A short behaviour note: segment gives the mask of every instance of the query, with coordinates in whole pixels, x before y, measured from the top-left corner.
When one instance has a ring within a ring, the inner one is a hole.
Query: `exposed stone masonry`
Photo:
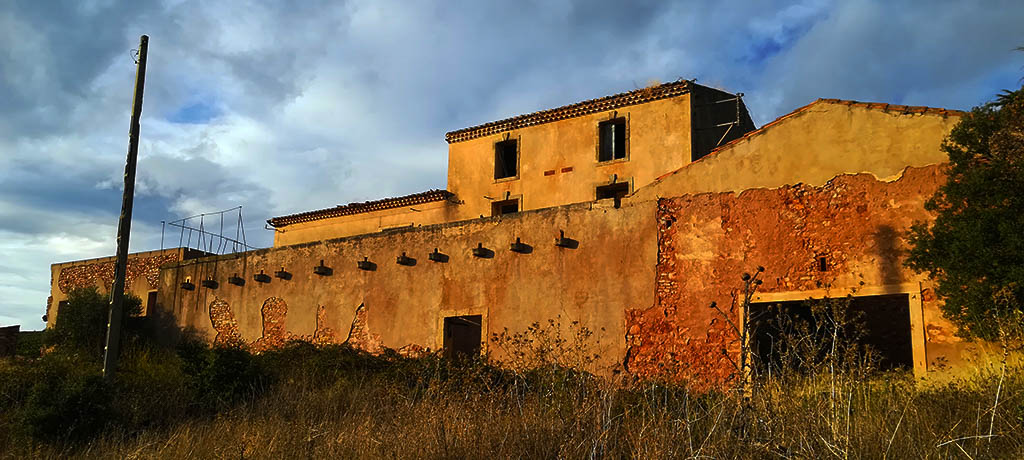
[[[98,286],[107,291],[113,283],[114,273],[114,261],[108,261],[69,266],[61,268],[58,280],[58,287],[62,293],[66,294],[76,288]],[[144,278],[148,284],[149,289],[156,289],[159,278],[159,267],[166,263],[176,261],[179,257],[175,254],[163,254],[146,257],[129,258],[127,262],[126,281],[125,287],[128,291],[136,279]]]
[[[733,296],[741,295],[741,273],[754,271],[759,264],[765,266],[763,292],[784,292],[834,288],[840,297],[863,284],[886,285],[903,283],[913,275],[904,269],[898,255],[905,245],[902,235],[913,221],[930,218],[921,205],[945,179],[940,165],[921,168],[908,168],[899,180],[884,183],[867,174],[839,176],[820,188],[797,184],[776,189],[749,190],[742,193],[707,193],[659,200],[658,217],[659,225],[655,307],[626,312],[626,368],[642,377],[668,372],[678,377],[711,383],[729,381],[734,371],[728,357],[739,354],[738,339],[720,315],[708,306],[714,301],[736,319],[737,311]],[[820,271],[820,258],[825,257],[826,271]]]

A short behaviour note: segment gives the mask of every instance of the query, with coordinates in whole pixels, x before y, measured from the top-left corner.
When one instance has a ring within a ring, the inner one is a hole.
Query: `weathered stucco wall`
[[[405,226],[420,226],[454,221],[454,204],[448,201],[433,202],[377,211],[368,212],[291,224],[275,230],[274,247],[284,246],[375,232],[387,229]]]
[[[443,317],[482,314],[486,337],[504,330],[521,331],[532,323],[558,319],[565,327],[574,320],[594,331],[601,344],[594,344],[604,364],[621,363],[624,346],[624,311],[647,308],[654,304],[655,202],[615,208],[607,201],[531,211],[507,216],[408,229],[187,261],[163,268],[160,273],[159,306],[182,327],[190,327],[210,340],[243,342],[257,349],[293,337],[340,342],[348,338],[359,308],[362,318],[353,334],[367,349],[382,345],[396,350],[414,345],[437,350],[442,344]],[[580,243],[577,249],[559,248],[553,244],[560,230]],[[530,254],[511,253],[508,246],[517,238],[533,247]],[[494,251],[493,258],[475,258],[470,251],[480,244]],[[435,247],[450,257],[447,263],[432,262],[426,257]],[[329,277],[312,273],[321,260],[334,271]],[[359,270],[356,263],[366,257],[377,266],[375,271]],[[414,266],[397,265],[396,257],[403,253],[417,260]],[[257,283],[252,275],[262,272],[272,277],[270,283]],[[230,285],[227,278],[235,274],[245,280],[245,286]],[[208,277],[219,283],[215,290],[200,285]],[[292,275],[288,281],[274,276],[282,267]],[[195,290],[182,290],[179,284],[189,278]]]
[[[927,279],[903,267],[901,253],[907,248],[905,233],[913,222],[932,218],[922,205],[944,180],[941,164],[920,168],[907,168],[899,179],[887,183],[867,174],[839,176],[821,186],[794,185],[773,189],[757,189],[736,193],[705,193],[658,200],[658,228],[657,304],[652,308],[627,312],[627,368],[638,375],[650,375],[669,370],[704,381],[720,382],[729,378],[733,369],[722,350],[735,356],[739,349],[737,337],[710,305],[712,301],[727,309],[733,302],[731,294],[742,290],[741,274],[765,266],[759,299],[799,300],[826,295],[839,298],[848,294],[909,293],[915,374],[921,375],[945,362],[955,364],[970,356],[969,350],[953,336],[954,327],[942,318]],[[818,271],[819,257],[826,257],[828,271]]]
[[[931,109],[908,112],[904,106],[898,110],[870,108],[868,104],[853,105],[842,102],[819,100],[745,136],[635,192],[631,199],[643,201],[692,193],[715,192],[737,192],[754,188],[768,188],[800,183],[819,186],[839,174],[869,173],[880,179],[894,179],[908,166],[920,167],[947,161],[946,155],[939,149],[942,141],[959,119],[959,112]],[[869,104],[873,106],[890,107],[886,104]]]
[[[67,300],[68,293],[73,289],[87,287],[96,287],[102,293],[108,293],[113,283],[115,257],[100,258],[61,263],[51,264],[51,287],[46,309],[47,327],[52,327],[55,323],[60,302]],[[146,314],[146,304],[148,293],[157,289],[160,265],[183,259],[186,251],[183,247],[163,250],[151,251],[129,254],[126,275],[126,292],[142,299],[143,314]]]
[[[467,219],[491,215],[491,202],[485,196],[500,200],[508,196],[521,198],[521,209],[535,209],[594,200],[597,186],[609,184],[614,174],[618,182],[629,181],[632,189],[650,183],[658,176],[690,162],[690,95],[683,94],[675,97],[629,106],[610,111],[550,122],[449,144],[448,189],[465,202],[457,208],[457,219]],[[627,117],[627,159],[598,163],[598,123],[617,117]],[[505,139],[506,135],[519,141],[519,174],[517,179],[494,179],[494,144]]]

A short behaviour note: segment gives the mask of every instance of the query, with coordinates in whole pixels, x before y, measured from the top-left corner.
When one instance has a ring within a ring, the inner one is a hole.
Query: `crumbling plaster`
[[[636,375],[649,376],[669,370],[705,382],[721,382],[731,378],[733,370],[726,353],[734,357],[739,353],[738,339],[718,313],[709,307],[711,301],[728,308],[735,322],[738,310],[732,296],[742,289],[741,274],[765,267],[761,294],[784,293],[799,295],[793,300],[806,299],[823,292],[833,297],[882,292],[891,286],[902,286],[923,313],[911,312],[916,362],[915,373],[922,376],[940,362],[956,363],[965,359],[962,343],[952,349],[942,346],[954,327],[941,317],[928,280],[902,266],[907,230],[913,222],[932,218],[922,205],[944,180],[942,164],[920,168],[909,168],[896,180],[885,183],[868,174],[840,175],[821,186],[795,185],[771,189],[751,189],[738,194],[730,192],[686,195],[658,200],[658,237],[657,304],[652,308],[627,312],[627,368]],[[819,271],[818,257],[826,257],[828,271]]]
[[[500,217],[419,227],[181,262],[161,269],[158,307],[180,327],[190,327],[211,341],[217,336],[210,313],[211,306],[229,305],[241,340],[251,344],[265,336],[264,305],[271,297],[287,303],[287,314],[279,320],[288,336],[313,336],[318,325],[338,331],[350,331],[359,306],[365,307],[365,330],[388,348],[440,348],[444,316],[459,311],[484,312],[486,320],[485,338],[504,329],[524,330],[529,324],[559,317],[566,323],[578,320],[585,327],[601,332],[601,363],[609,366],[622,362],[624,347],[624,312],[654,305],[655,231],[655,202],[614,208],[610,199],[598,202],[544,209]],[[560,231],[580,242],[577,249],[559,248],[553,244]],[[508,250],[516,237],[533,247],[532,253],[522,254]],[[494,258],[475,258],[470,251],[480,244],[494,251]],[[450,257],[447,263],[431,262],[426,256],[436,248]],[[312,273],[321,260],[334,271],[329,277]],[[417,260],[414,266],[398,265],[395,258],[402,253]],[[375,271],[359,270],[356,263],[365,257],[376,265]],[[261,271],[272,276],[270,283],[257,283],[252,276]],[[230,285],[226,279],[235,274],[245,279],[245,286]],[[219,281],[217,289],[203,288],[200,281],[209,278]],[[273,277],[281,268],[292,274],[289,280]],[[179,287],[188,278],[196,287],[190,291]],[[485,342],[484,350],[499,353]]]
[[[107,293],[113,284],[115,257],[100,258],[53,264],[51,266],[51,294],[47,300],[47,327],[52,327],[56,321],[60,302],[66,300],[69,293],[75,288],[95,287],[102,293]],[[146,302],[149,291],[157,289],[160,265],[182,259],[185,251],[179,247],[165,250],[152,251],[129,254],[127,264],[125,291],[142,299],[142,314],[145,314]]]

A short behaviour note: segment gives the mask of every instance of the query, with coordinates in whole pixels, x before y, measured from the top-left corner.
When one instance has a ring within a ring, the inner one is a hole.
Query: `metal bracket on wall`
[[[364,260],[357,262],[357,266],[360,270],[369,271],[375,271],[377,267],[375,263],[368,260],[368,257],[364,257]]]
[[[333,269],[324,265],[324,261],[322,258],[318,266],[314,266],[313,271],[316,274],[322,276],[331,276],[333,273]]]
[[[559,237],[555,241],[555,246],[563,248],[573,249],[577,249],[579,245],[578,241],[564,236],[564,230],[559,230]]]
[[[270,283],[271,281],[271,277],[263,272],[263,270],[261,270],[259,274],[254,274],[253,278],[255,282],[262,283]]]

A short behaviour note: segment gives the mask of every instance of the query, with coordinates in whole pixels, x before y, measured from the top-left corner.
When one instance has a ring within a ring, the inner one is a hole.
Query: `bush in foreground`
[[[450,360],[434,355],[409,360],[394,353],[374,356],[341,344],[321,347],[299,342],[260,355],[191,342],[173,350],[136,345],[127,349],[119,375],[109,387],[97,379],[99,369],[84,366],[73,356],[57,354],[35,361],[0,360],[0,456],[21,457],[245,458],[318,457],[363,458],[653,458],[696,457],[735,458],[822,458],[826,457],[879,458],[950,457],[966,453],[975,458],[1020,458],[1024,453],[1024,441],[1017,434],[1024,429],[1024,373],[1016,368],[1002,380],[988,374],[941,387],[920,387],[904,373],[876,374],[867,379],[847,368],[759,380],[748,398],[740,391],[694,391],[685,385],[637,381],[615,385],[586,373],[551,365],[513,371],[478,360]],[[1003,403],[992,405],[998,387]]]

